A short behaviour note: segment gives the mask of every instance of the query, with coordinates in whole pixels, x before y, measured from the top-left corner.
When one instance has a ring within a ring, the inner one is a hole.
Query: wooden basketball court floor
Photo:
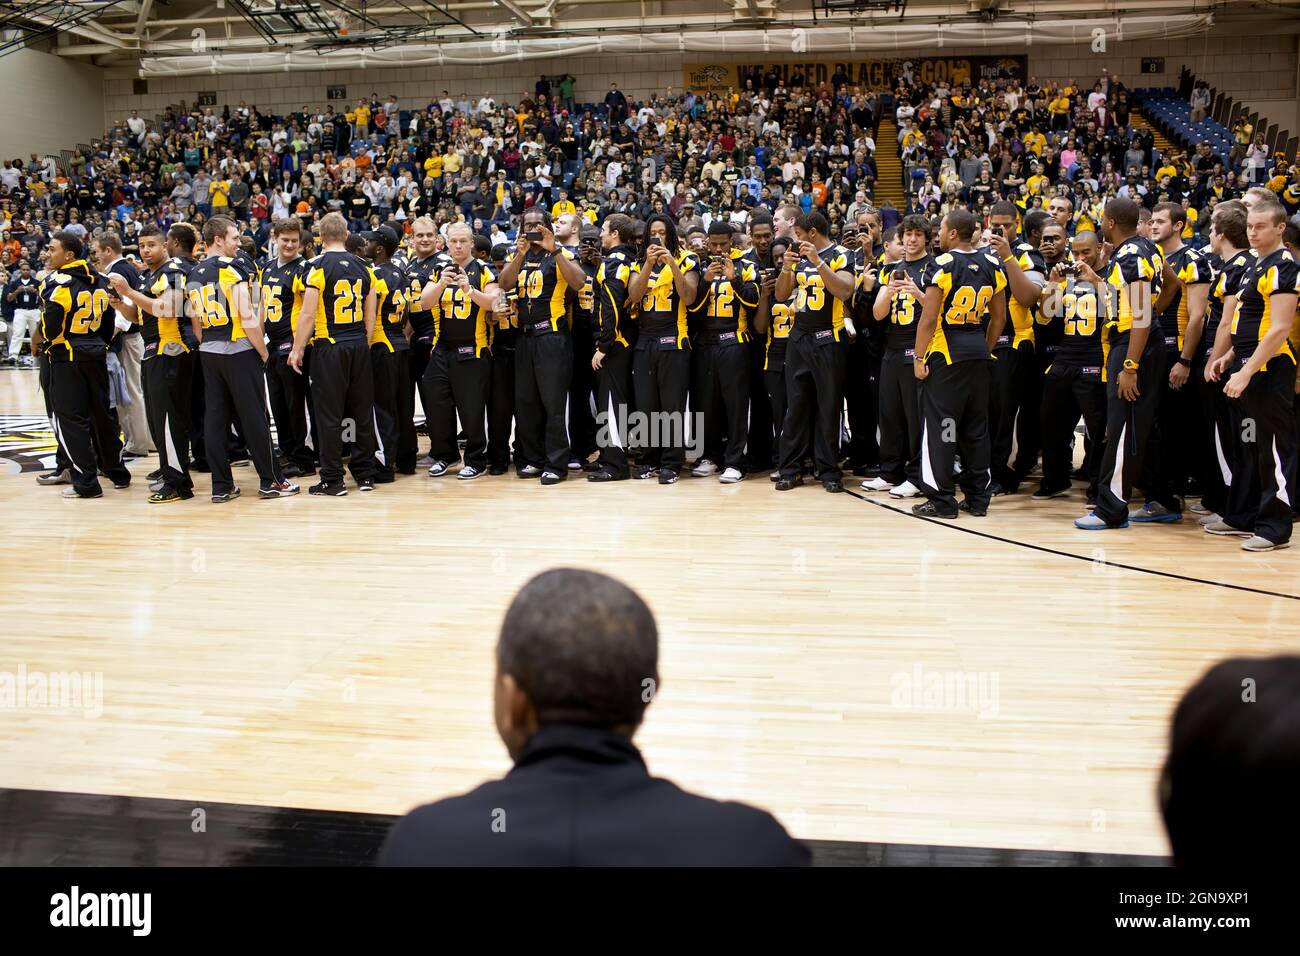
[[[204,474],[191,503],[149,507],[143,478],[157,458],[133,463],[134,486],[93,501],[65,501],[14,464],[53,451],[29,423],[44,416],[34,371],[0,373],[0,415],[29,427],[2,452],[0,564],[5,570],[0,673],[102,673],[102,714],[68,713],[32,705],[0,712],[0,787],[385,814],[464,790],[509,769],[490,717],[494,643],[502,612],[520,584],[542,569],[568,564],[608,571],[636,587],[654,608],[661,631],[661,686],[638,738],[652,772],[706,794],[765,805],[800,839],[1165,855],[1155,791],[1171,711],[1182,690],[1218,658],[1296,650],[1300,551],[1252,555],[1190,522],[1090,535],[1072,528],[1082,496],[1036,504],[1025,495],[996,499],[988,518],[928,523],[882,496],[828,495],[815,485],[779,495],[761,478],[733,486],[687,477],[671,488],[637,481],[600,486],[572,480],[552,489],[506,476],[469,483],[418,476],[344,499],[257,500],[252,469],[235,469],[246,497],[222,507],[209,504]]]

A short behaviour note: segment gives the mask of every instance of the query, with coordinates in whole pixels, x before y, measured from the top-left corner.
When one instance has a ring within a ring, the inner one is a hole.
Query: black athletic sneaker
[[[958,515],[957,511],[949,512],[942,510],[932,501],[927,501],[916,505],[912,509],[912,513],[920,517],[931,518],[956,519]]]
[[[841,493],[844,489],[841,481],[837,479],[825,479],[822,483],[825,490],[830,493]]]
[[[587,474],[587,481],[602,483],[615,481],[628,480],[630,476],[626,473],[616,473],[611,470],[602,468],[598,470]]]
[[[506,474],[508,469],[505,465],[496,464],[488,466],[488,476],[498,476]]]
[[[291,462],[283,467],[283,473],[286,478],[302,477],[316,475],[316,469],[311,466],[304,466]]]
[[[359,492],[373,492],[375,488],[373,479],[368,478],[364,478],[357,481]]]
[[[960,511],[968,513],[975,517],[983,517],[987,515],[987,505],[975,505],[967,500],[963,500],[958,506]]]
[[[323,496],[346,496],[348,492],[345,484],[341,481],[330,483],[323,482],[310,486],[308,494]]]
[[[396,482],[396,477],[393,472],[385,469],[377,472],[372,479],[375,484],[387,484]]]
[[[658,483],[662,485],[669,485],[678,482],[678,474],[675,470],[667,468],[663,468],[658,471]]]
[[[776,491],[786,491],[800,486],[804,483],[802,476],[795,476],[793,477],[782,477],[777,480],[774,486]]]
[[[151,471],[146,477],[147,482],[154,482],[159,480],[164,476],[161,468]]]
[[[639,480],[647,480],[657,476],[658,469],[647,465],[639,465],[634,467],[632,474],[632,478]]]
[[[213,493],[211,499],[213,503],[225,503],[241,496],[241,492],[240,488],[236,486],[229,491],[224,493]]]
[[[553,470],[548,469],[542,473],[540,480],[541,485],[554,485],[566,480],[564,475]]]
[[[182,491],[168,485],[164,485],[148,497],[147,502],[151,504],[159,504],[174,503],[194,498],[192,490],[187,489]]]
[[[1068,485],[1053,488],[1046,485],[1040,485],[1038,489],[1031,495],[1032,500],[1048,500],[1064,496],[1069,494],[1072,486]]]

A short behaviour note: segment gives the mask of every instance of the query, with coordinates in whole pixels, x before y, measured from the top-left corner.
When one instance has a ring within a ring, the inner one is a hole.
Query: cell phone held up
[[[525,233],[525,239],[531,243],[540,243],[542,240],[542,233],[539,231],[531,231]]]

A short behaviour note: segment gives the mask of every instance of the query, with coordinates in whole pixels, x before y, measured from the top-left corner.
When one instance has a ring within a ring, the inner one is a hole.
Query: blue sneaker
[[[1128,521],[1116,526],[1109,525],[1095,513],[1091,513],[1074,521],[1075,527],[1084,530],[1096,531],[1107,530],[1116,530],[1128,527]]]
[[[1148,501],[1139,509],[1129,510],[1129,520],[1140,523],[1175,522],[1182,520],[1183,512],[1172,512],[1158,502]]]

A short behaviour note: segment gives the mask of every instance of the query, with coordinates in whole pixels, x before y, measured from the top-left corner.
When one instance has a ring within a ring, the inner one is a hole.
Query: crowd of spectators
[[[596,224],[615,211],[643,220],[664,211],[685,227],[724,219],[743,229],[755,207],[790,203],[826,214],[833,236],[863,208],[880,207],[887,229],[911,211],[936,219],[958,205],[980,214],[1004,198],[1026,209],[1068,200],[1074,230],[1094,229],[1107,199],[1126,196],[1149,208],[1168,199],[1188,208],[1187,242],[1202,245],[1214,205],[1255,185],[1268,185],[1292,214],[1300,208],[1300,168],[1272,155],[1244,119],[1235,131],[1238,144],[1227,158],[1205,146],[1157,152],[1150,128],[1135,123],[1126,86],[1105,69],[1091,85],[1006,77],[925,86],[900,78],[894,91],[877,92],[852,85],[844,71],[815,86],[797,69],[745,77],[743,88],[711,94],[667,89],[642,101],[631,101],[614,83],[599,103],[576,103],[573,76],[543,77],[511,102],[447,91],[418,106],[374,93],[349,105],[309,106],[278,116],[243,101],[218,108],[176,104],[151,122],[134,111],[86,149],[74,148],[64,161],[34,153],[0,167],[0,281],[7,281],[21,257],[32,261],[53,232],[64,227],[80,235],[118,228],[128,253],[144,224],[203,223],[214,214],[232,215],[264,251],[273,220],[299,215],[310,228],[326,211],[342,211],[355,231],[390,220],[404,228],[421,215],[431,215],[441,228],[462,220],[497,243],[512,238],[524,210],[538,203],[554,214],[575,210]],[[901,209],[877,195],[877,137],[883,116],[895,119],[906,201]],[[1204,91],[1191,90],[1193,111]]]

